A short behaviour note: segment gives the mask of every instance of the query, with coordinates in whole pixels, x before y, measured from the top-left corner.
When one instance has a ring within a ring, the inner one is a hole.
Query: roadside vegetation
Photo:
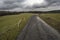
[[[58,13],[55,14],[51,13],[52,14],[48,13],[50,14],[40,14],[40,18],[41,18],[50,25],[54,28],[60,32],[60,14]]]
[[[0,40],[15,40],[17,36],[21,31],[24,27],[28,21],[28,20],[33,15],[32,13],[24,13],[23,15],[22,13],[19,14],[19,13],[18,14],[15,13],[15,15],[14,14],[13,15],[12,14],[11,15],[9,14],[9,15],[5,15],[4,13],[3,14],[1,13],[1,16],[0,16]],[[49,14],[47,13],[47,14],[40,14],[39,16],[40,16],[40,18],[42,18],[46,22],[54,28],[60,32],[60,14],[57,13],[55,14],[52,13],[50,14],[50,13]],[[4,14],[4,15],[3,14]],[[2,16],[3,15],[3,16]]]
[[[29,14],[25,13],[23,14],[11,15],[4,16],[0,16],[0,40],[15,40],[17,36],[26,24],[28,20],[32,15],[33,14]]]

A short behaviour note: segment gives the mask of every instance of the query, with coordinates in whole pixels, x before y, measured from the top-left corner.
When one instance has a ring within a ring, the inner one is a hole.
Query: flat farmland
[[[47,23],[60,32],[60,14],[58,13],[55,14],[53,13],[50,14],[50,13],[46,14],[41,14],[39,15],[41,19],[42,19]]]
[[[29,14],[25,13],[23,14],[13,15],[1,16],[0,17],[0,40],[15,40],[18,34],[19,32],[20,34],[20,32],[26,24],[28,20],[32,15],[33,14]]]

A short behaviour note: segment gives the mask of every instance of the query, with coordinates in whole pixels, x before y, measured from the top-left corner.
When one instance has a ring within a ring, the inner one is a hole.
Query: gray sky
[[[6,10],[17,11],[30,10],[40,10],[44,11],[45,10],[56,10],[54,9],[60,10],[60,0],[0,0],[0,10]]]

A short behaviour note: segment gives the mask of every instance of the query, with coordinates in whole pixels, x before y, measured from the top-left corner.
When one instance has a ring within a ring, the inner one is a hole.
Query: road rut
[[[33,15],[29,20],[26,26],[24,27],[26,28],[23,28],[22,32],[19,34],[16,40],[60,40],[60,34],[56,31],[58,30],[56,30],[47,24],[37,16],[35,15]]]

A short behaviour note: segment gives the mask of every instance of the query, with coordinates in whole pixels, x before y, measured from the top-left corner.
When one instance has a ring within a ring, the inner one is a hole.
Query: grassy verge
[[[60,33],[60,14],[56,13],[58,14],[52,14],[54,13],[50,14],[40,14],[40,17],[50,25],[54,28],[58,30]]]
[[[9,15],[9,16],[2,16],[2,17],[0,17],[0,40],[15,40],[15,39],[19,32],[19,34],[22,29],[25,26],[27,21],[28,21],[29,18],[31,17],[32,14],[19,14],[19,15]],[[21,23],[19,24],[20,19],[21,20]],[[19,26],[18,26],[19,25]]]

